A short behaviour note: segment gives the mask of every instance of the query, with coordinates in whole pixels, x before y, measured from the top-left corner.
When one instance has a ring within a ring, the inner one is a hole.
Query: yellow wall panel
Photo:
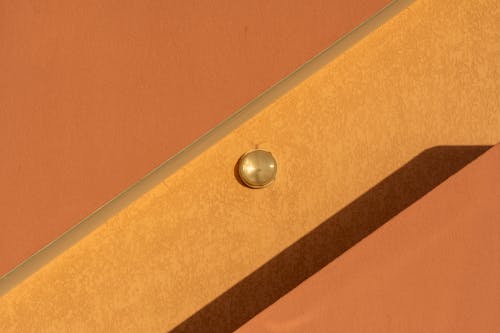
[[[4,332],[119,331],[163,331],[172,328],[250,273],[422,151],[436,145],[494,144],[500,140],[499,84],[500,64],[500,5],[494,0],[466,1],[447,0],[443,1],[419,0],[400,14],[171,176],[0,299],[0,330]],[[278,178],[272,186],[259,190],[251,190],[240,185],[234,178],[234,166],[239,156],[256,145],[272,151],[278,162]]]

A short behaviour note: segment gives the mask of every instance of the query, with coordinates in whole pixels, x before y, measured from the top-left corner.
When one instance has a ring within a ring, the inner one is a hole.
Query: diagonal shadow
[[[173,333],[190,332],[214,332],[219,333],[232,332],[339,256],[344,252],[437,186],[490,148],[490,146],[437,146],[424,151],[357,199],[290,246],[172,330]]]

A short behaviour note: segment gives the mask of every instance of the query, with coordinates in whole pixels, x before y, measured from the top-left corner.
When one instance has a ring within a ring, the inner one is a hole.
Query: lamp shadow
[[[219,333],[232,332],[297,286],[406,208],[472,161],[488,150],[491,146],[437,146],[424,151],[341,210],[335,214],[245,278],[170,331],[174,333],[189,332],[215,332]]]

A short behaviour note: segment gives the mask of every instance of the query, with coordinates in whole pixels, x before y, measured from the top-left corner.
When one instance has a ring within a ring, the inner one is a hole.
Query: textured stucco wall
[[[499,7],[496,1],[419,0],[382,27],[184,167],[6,295],[0,301],[0,327],[4,332],[117,331],[164,331],[176,325],[223,292],[423,150],[438,145],[494,144],[500,140],[499,90]],[[279,174],[274,186],[260,190],[251,190],[241,186],[233,177],[234,165],[240,155],[257,144],[272,151],[279,163]]]

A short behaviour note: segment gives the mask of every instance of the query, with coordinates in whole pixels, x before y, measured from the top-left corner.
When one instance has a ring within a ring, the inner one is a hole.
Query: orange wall
[[[258,95],[384,6],[390,0],[350,1],[315,0],[306,2],[270,1],[163,1],[126,0],[118,1],[0,1],[0,133],[2,141],[0,171],[2,219],[0,223],[0,276],[71,227]]]
[[[174,327],[398,168],[425,149],[438,145],[494,144],[500,140],[500,124],[498,88],[497,33],[500,29],[495,1],[420,0],[270,106],[118,214],[87,237],[0,299],[0,328],[6,332],[22,332],[74,330],[95,331],[164,331]],[[234,166],[240,155],[257,144],[272,151],[278,161],[278,178],[272,186],[261,190],[251,190],[241,186],[234,178]]]
[[[498,277],[500,273],[500,206],[498,200],[500,196],[500,145],[497,145],[368,237],[239,329],[237,333],[254,332],[266,333],[279,332],[294,333],[313,332],[495,332],[500,326],[498,311],[500,304]]]

